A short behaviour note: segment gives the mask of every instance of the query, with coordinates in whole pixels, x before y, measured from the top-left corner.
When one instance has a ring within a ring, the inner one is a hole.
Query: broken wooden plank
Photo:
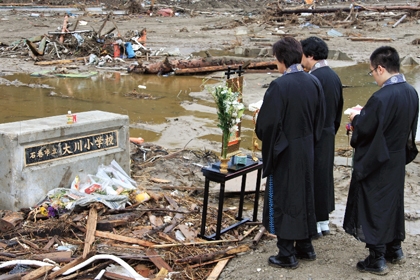
[[[178,205],[175,201],[176,200],[174,200],[168,196],[169,195],[164,194],[164,197],[172,207],[175,210],[177,210],[179,206]]]
[[[392,27],[393,28],[394,28],[402,22],[407,16],[407,14],[404,14],[406,15],[402,15],[404,16],[400,18]]]
[[[161,257],[157,256],[159,254],[153,249],[149,249],[146,253],[147,256],[151,256],[149,258],[158,268],[159,269],[164,268],[168,270],[169,272],[173,272],[173,270]]]
[[[78,31],[70,31],[60,32],[58,31],[48,32],[49,35],[63,35],[70,34],[81,33],[85,33],[94,32],[91,30],[82,30]]]
[[[95,252],[91,252],[85,257],[87,258],[83,258],[83,256],[81,256],[77,258],[71,262],[64,266],[58,270],[52,273],[48,276],[48,279],[53,279],[65,272],[71,268],[72,268],[83,262],[87,259],[91,257],[95,254]]]
[[[229,261],[229,259],[224,259],[226,260],[219,261],[212,271],[210,275],[208,276],[207,280],[217,280],[222,271]]]
[[[164,230],[163,232],[166,233],[168,233],[180,223],[180,221],[184,219],[184,215],[183,215],[179,213],[177,213],[174,217],[171,222],[171,225],[167,226]]]
[[[167,244],[155,245],[150,248],[167,248],[179,246],[200,245],[207,245],[221,243],[225,243],[236,242],[240,241],[237,239],[233,239],[235,240],[221,240],[207,241],[199,242],[183,243]]]
[[[382,38],[366,37],[350,37],[349,39],[352,41],[359,41],[376,42],[390,42],[393,40],[390,38]]]
[[[38,65],[48,65],[61,64],[74,63],[74,62],[83,60],[83,61],[89,58],[90,57],[81,57],[74,59],[58,60],[48,61],[36,62],[33,64]]]
[[[86,257],[90,251],[92,245],[95,239],[96,226],[97,222],[97,210],[95,207],[91,207],[89,213],[89,215],[86,227],[87,230],[86,235],[84,249],[83,253],[83,257],[86,258]]]
[[[189,268],[193,268],[203,266],[210,264],[214,264],[213,263],[225,260],[228,260],[235,257],[235,255],[233,255],[223,258],[207,262],[203,263],[201,263],[189,266]]]
[[[23,213],[21,212],[16,212],[8,211],[0,220],[0,231],[5,232],[14,229],[23,219]]]
[[[121,280],[137,280],[134,278],[130,277],[121,275],[114,273],[109,272],[105,272],[103,276],[108,279]]]
[[[179,230],[181,231],[187,241],[193,241],[198,234],[199,233],[194,230],[191,230],[188,226],[184,224],[179,224],[181,225],[178,225]]]
[[[157,178],[149,178],[149,181],[156,183],[166,184],[171,183],[171,182],[172,181],[163,179]]]
[[[258,233],[253,240],[253,244],[256,245],[264,234],[264,233],[266,230],[267,229],[263,226],[262,226],[259,231]]]
[[[175,74],[188,74],[193,73],[208,72],[212,72],[226,70],[227,70],[229,66],[232,70],[239,69],[239,65],[240,66],[244,64],[233,64],[229,65],[211,66],[207,67],[191,68],[180,69],[176,69],[174,70]],[[269,61],[267,62],[252,62],[247,65],[244,69],[250,69],[254,68],[267,67],[272,68],[276,67],[276,62],[274,61]]]
[[[111,246],[116,247],[130,249],[141,250],[146,249],[145,247],[136,245],[137,246],[132,245],[128,245],[120,244],[112,243]]]
[[[18,273],[16,274],[4,275],[0,275],[0,280],[21,280],[23,275],[25,274],[22,273]]]
[[[164,239],[172,243],[177,243],[178,241],[174,239],[165,233],[163,232],[158,232],[158,236],[162,239]]]
[[[72,252],[70,251],[59,251],[55,252],[39,254],[32,255],[32,258],[40,260],[47,259],[45,258],[52,259],[59,259],[57,258],[67,259],[71,258],[72,254]]]
[[[97,223],[97,230],[106,231],[113,231],[114,228],[118,226],[125,226],[129,223],[128,222],[127,220],[104,220],[106,221],[101,221]]]
[[[95,234],[96,237],[100,237],[109,239],[116,240],[128,243],[137,244],[142,246],[149,247],[156,245],[158,245],[157,244],[139,239],[128,237],[110,233],[100,231],[96,231]]]
[[[259,226],[257,225],[255,226],[249,230],[240,238],[238,239],[241,241],[245,238],[251,233],[253,232],[251,231],[253,231]]]
[[[67,26],[68,20],[68,15],[66,14],[64,18],[62,30],[62,32],[68,32]],[[64,41],[64,35],[61,35],[59,41],[61,43],[65,42]]]
[[[193,256],[188,257],[176,260],[175,259],[175,263],[181,264],[182,263],[201,263],[203,262],[221,258],[226,256],[235,254],[248,251],[250,246],[246,245],[242,245],[237,247],[220,251],[205,254]]]
[[[50,266],[43,266],[30,272],[21,278],[23,280],[34,280],[44,276],[55,267],[52,265]]]
[[[49,241],[44,247],[42,250],[47,251],[49,250],[52,245],[56,242],[56,238],[58,238],[58,236],[56,235],[52,237]]]
[[[38,245],[24,238],[19,238],[19,242],[20,241],[28,245],[33,248],[38,250],[39,249],[40,249]]]
[[[0,252],[0,256],[4,256],[10,258],[16,258],[17,256],[18,255],[4,252]]]
[[[156,217],[155,215],[149,214],[149,220],[152,226],[155,228],[159,227],[163,225],[163,221],[161,217]]]

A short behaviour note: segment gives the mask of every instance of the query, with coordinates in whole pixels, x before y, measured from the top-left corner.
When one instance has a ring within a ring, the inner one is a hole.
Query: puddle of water
[[[17,74],[3,77],[11,81],[18,80],[24,83],[48,84],[56,89],[36,89],[24,87],[0,86],[0,97],[2,101],[0,105],[0,123],[11,122],[57,115],[66,115],[67,111],[78,112],[94,110],[99,110],[128,115],[131,123],[165,124],[168,118],[188,116],[200,119],[215,120],[209,124],[215,127],[217,123],[215,114],[205,111],[186,110],[179,104],[184,101],[194,101],[188,93],[202,91],[202,79],[189,76],[164,76],[128,74],[116,72],[106,72],[90,78],[79,79],[75,78],[37,78],[24,74]],[[368,64],[360,64],[351,66],[333,68],[341,78],[343,85],[349,86],[344,89],[344,109],[358,105],[364,105],[373,92],[379,89],[373,78],[367,75],[369,68]],[[134,137],[142,137],[149,142],[157,142],[162,135],[159,131],[152,131],[141,128],[130,128],[130,135]],[[242,127],[242,148],[250,148],[252,140],[253,123],[250,119],[250,112],[248,118],[243,120]],[[401,69],[409,82],[419,91],[420,87],[420,67],[406,67]],[[342,115],[342,122],[336,138],[336,148],[348,147],[348,140],[345,127],[348,116]],[[135,89],[139,92],[151,95],[160,99],[131,99],[123,95]],[[216,133],[199,137],[198,138],[221,142],[221,136]],[[198,100],[197,104],[215,108],[214,102]],[[137,85],[145,85],[148,89],[139,89]],[[416,139],[420,141],[420,128]],[[56,95],[50,96],[52,90]],[[176,146],[176,138],[172,143]]]
[[[158,124],[166,122],[166,117],[175,117],[191,113],[186,111],[178,104],[185,100],[193,101],[187,94],[192,91],[201,91],[202,80],[192,77],[182,76],[178,77],[170,76],[166,77],[153,75],[128,75],[115,72],[107,72],[88,78],[37,78],[24,74],[18,74],[3,77],[11,81],[18,80],[23,83],[31,83],[46,84],[56,89],[45,89],[9,86],[0,85],[0,97],[2,101],[0,105],[0,123],[12,122],[58,115],[65,115],[69,110],[75,113],[84,111],[99,110],[128,115],[131,123],[151,123]],[[136,137],[140,136],[150,142],[157,141],[161,134],[145,130],[130,129],[130,136]],[[137,92],[151,95],[159,99],[133,99],[123,96],[135,89]],[[145,85],[147,89],[140,89],[137,85]],[[51,92],[55,93],[52,97]]]
[[[379,89],[372,76],[367,75],[370,69],[368,64],[358,64],[353,66],[347,67],[334,68],[341,80],[343,85],[348,86],[343,89],[344,103],[344,110],[357,105],[358,104],[364,106],[372,94]],[[418,93],[420,90],[420,67],[402,67],[401,71],[405,76],[409,83],[416,88]],[[343,114],[340,128],[336,136],[336,147],[346,147],[348,142],[345,126],[348,121],[348,116]],[[420,121],[418,126],[416,140],[420,142]]]

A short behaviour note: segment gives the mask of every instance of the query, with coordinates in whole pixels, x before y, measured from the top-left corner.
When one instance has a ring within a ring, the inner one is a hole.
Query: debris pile
[[[378,23],[380,20],[387,19],[391,20],[384,25],[391,25],[393,29],[402,22],[409,22],[416,23],[419,18],[420,7],[410,6],[388,6],[380,7],[376,6],[368,7],[355,3],[347,7],[343,7],[325,8],[320,5],[303,5],[291,8],[286,5],[281,6],[277,3],[268,3],[265,8],[264,19],[267,24],[286,26],[292,24],[298,24],[302,27],[306,26],[316,28],[343,28],[366,29],[369,31],[376,31],[382,26],[378,24],[373,27],[368,27],[367,22],[373,22]],[[359,38],[359,41],[391,41],[386,38],[375,40],[371,38]],[[348,34],[349,37],[354,37],[352,34]]]
[[[140,58],[150,54],[151,50],[145,47],[146,35],[146,29],[139,30],[130,30],[122,35],[114,19],[114,15],[108,12],[97,32],[93,27],[90,29],[76,30],[81,26],[86,26],[88,22],[81,20],[71,23],[69,21],[70,16],[66,13],[61,31],[52,31],[45,35],[36,36],[32,38],[17,41],[4,48],[5,53],[9,55],[20,55],[24,57],[28,54],[35,61],[37,65],[46,65],[70,63],[80,61],[86,64],[102,66],[108,63],[112,62],[116,64],[123,62],[127,58]],[[108,30],[104,31],[107,22],[111,22],[113,26]]]
[[[0,274],[13,274],[19,279],[79,279],[205,279],[211,275],[217,276],[230,259],[237,254],[250,250],[263,235],[265,231],[258,231],[259,223],[245,224],[222,235],[222,240],[206,240],[198,237],[201,221],[202,199],[200,195],[202,188],[192,185],[196,183],[203,183],[199,176],[201,163],[213,162],[216,155],[208,151],[196,151],[184,149],[170,152],[159,146],[145,143],[144,145],[137,144],[132,154],[132,173],[137,185],[134,189],[125,188],[117,196],[124,197],[129,206],[121,208],[112,202],[108,204],[99,199],[85,204],[73,203],[73,207],[68,207],[70,199],[74,199],[71,189],[88,190],[98,198],[104,198],[104,188],[94,188],[95,184],[83,185],[83,180],[75,180],[67,192],[56,192],[39,206],[17,212],[5,211],[1,212],[0,227]],[[209,205],[208,209],[206,235],[214,233],[216,229],[217,209]],[[227,227],[237,222],[235,218],[236,208],[228,208],[223,211],[222,226]],[[166,178],[153,177],[156,169],[164,170],[167,174]],[[109,167],[101,167],[98,173],[110,173]],[[104,180],[97,175],[89,177],[93,180]],[[119,174],[115,172],[114,181]],[[173,183],[179,177],[178,184]],[[120,190],[112,188],[116,193]],[[118,169],[114,162],[113,168]]]

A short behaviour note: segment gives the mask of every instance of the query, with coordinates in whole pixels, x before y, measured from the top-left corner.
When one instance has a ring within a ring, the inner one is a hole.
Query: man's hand
[[[359,114],[361,113],[352,112],[349,116],[349,121],[352,122],[353,122],[354,117]]]

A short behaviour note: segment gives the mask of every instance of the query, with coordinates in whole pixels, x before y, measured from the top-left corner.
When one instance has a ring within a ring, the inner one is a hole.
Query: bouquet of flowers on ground
[[[232,90],[226,86],[220,85],[213,88],[208,89],[212,95],[216,103],[218,111],[217,113],[219,122],[218,127],[222,129],[223,133],[223,141],[222,158],[225,159],[227,158],[227,149],[230,133],[236,133],[238,128],[237,124],[239,124],[241,120],[240,119],[245,109],[244,105],[239,101],[241,97],[241,92],[232,92]]]

